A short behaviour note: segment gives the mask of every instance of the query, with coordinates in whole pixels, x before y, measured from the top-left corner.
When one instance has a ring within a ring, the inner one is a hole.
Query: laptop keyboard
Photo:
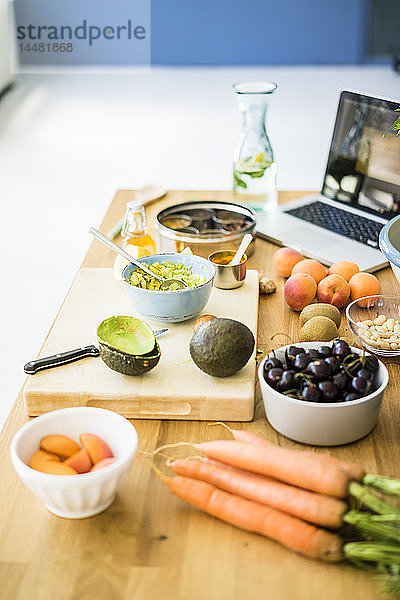
[[[346,237],[374,248],[378,248],[379,233],[383,226],[383,224],[324,203],[316,200],[315,202],[286,211],[287,213],[326,229],[342,235]]]

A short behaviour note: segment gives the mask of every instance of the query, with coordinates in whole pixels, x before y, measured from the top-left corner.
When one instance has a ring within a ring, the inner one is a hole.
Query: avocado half
[[[142,375],[155,367],[160,360],[161,352],[152,330],[148,324],[136,318],[128,316],[114,316],[106,319],[98,326],[97,336],[101,358],[108,367],[122,374],[134,376]]]
[[[240,322],[235,320],[222,318],[216,318],[201,326],[192,337],[190,344],[190,354],[197,367],[208,374],[217,377],[226,377],[232,375],[243,367],[248,361],[254,350],[255,342],[253,334],[247,326]]]

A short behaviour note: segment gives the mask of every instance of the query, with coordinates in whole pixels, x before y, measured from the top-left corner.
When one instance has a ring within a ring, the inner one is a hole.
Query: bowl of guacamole
[[[168,323],[176,323],[188,320],[199,314],[205,307],[211,294],[215,272],[215,267],[202,256],[168,253],[153,255],[140,258],[139,262],[145,263],[147,267],[160,277],[180,279],[186,283],[188,287],[177,290],[172,287],[167,290],[160,290],[158,280],[152,278],[131,263],[126,266],[123,272],[123,280],[126,292],[135,312],[152,320]]]

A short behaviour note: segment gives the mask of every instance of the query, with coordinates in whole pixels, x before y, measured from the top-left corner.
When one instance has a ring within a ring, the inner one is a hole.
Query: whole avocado
[[[216,318],[201,326],[192,337],[190,344],[190,354],[197,367],[208,374],[217,377],[227,377],[233,374],[242,368],[248,361],[253,351],[255,344],[254,336],[248,327],[236,320],[224,318]]]

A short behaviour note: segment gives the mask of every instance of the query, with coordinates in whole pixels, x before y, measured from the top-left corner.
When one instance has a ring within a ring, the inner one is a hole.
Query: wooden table
[[[151,469],[149,459],[139,455],[114,504],[103,514],[82,521],[64,520],[51,515],[41,502],[24,487],[13,470],[9,456],[9,447],[12,436],[27,419],[20,393],[2,432],[0,450],[1,469],[0,486],[0,598],[6,600],[159,600],[259,600],[264,597],[273,600],[322,600],[356,599],[371,600],[377,598],[377,584],[369,574],[346,565],[326,565],[303,558],[262,537],[239,530],[204,514],[173,497]],[[399,379],[396,364],[388,364],[391,381],[385,396],[377,426],[371,434],[359,442],[343,447],[319,450],[361,464],[370,472],[400,475],[400,450],[399,446],[400,416],[397,394]],[[257,346],[265,351],[288,342],[285,336],[270,338],[275,334],[286,331],[295,341],[298,331],[298,316],[285,305],[282,295],[283,280],[273,272],[270,259],[276,247],[259,239],[249,265],[274,279],[277,284],[277,294],[260,298],[258,338]],[[135,421],[142,450],[149,451],[162,444],[179,441],[200,441],[228,436],[224,431],[201,422]],[[266,420],[257,384],[255,419],[242,426],[286,447],[307,448],[277,434]],[[230,199],[230,192],[179,192],[169,192],[167,197],[148,209],[148,221],[162,207],[189,199]],[[101,226],[106,232],[122,215],[125,202],[134,196],[132,191],[118,191]],[[96,243],[90,247],[82,266],[90,267],[111,266],[114,259],[112,252]],[[389,268],[379,273],[384,293],[398,294],[398,286]],[[280,201],[286,201],[299,196],[301,192],[281,192]],[[340,334],[351,340],[344,317]]]

